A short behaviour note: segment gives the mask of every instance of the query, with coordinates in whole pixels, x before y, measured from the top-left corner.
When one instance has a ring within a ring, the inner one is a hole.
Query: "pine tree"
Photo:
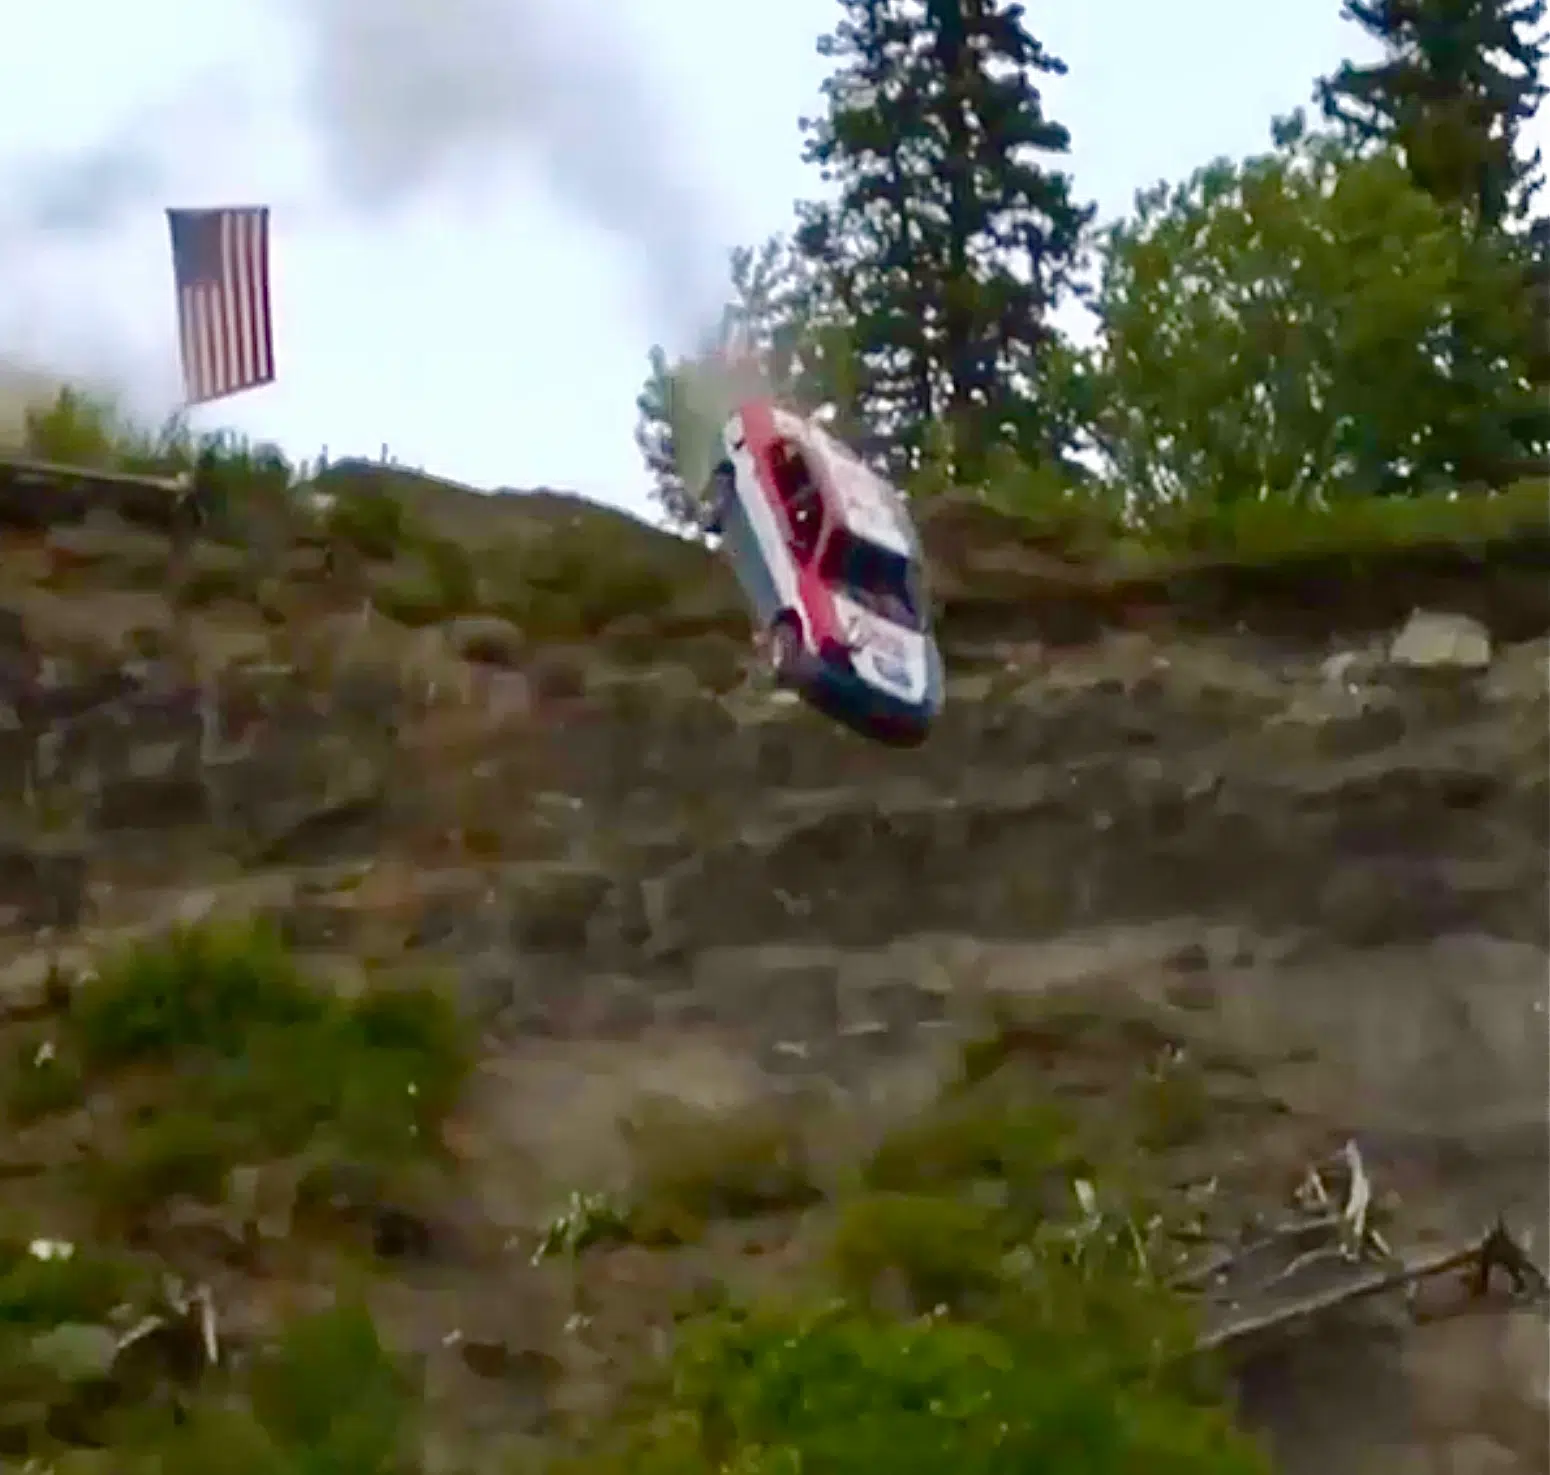
[[[1370,67],[1347,63],[1318,84],[1317,97],[1326,118],[1342,125],[1354,140],[1398,146],[1416,184],[1444,204],[1466,209],[1486,228],[1493,229],[1525,218],[1540,180],[1542,161],[1538,149],[1527,159],[1519,155],[1522,131],[1546,95],[1547,0],[1343,0],[1342,14],[1383,45],[1383,59]]]
[[[678,469],[673,423],[675,368],[662,345],[654,345],[649,351],[649,369],[645,383],[636,400],[637,422],[634,438],[652,483],[651,494],[670,523],[684,528],[695,523],[693,500]]]
[[[870,450],[902,470],[919,457],[924,431],[938,407],[938,392],[930,346],[930,298],[920,267],[925,229],[922,193],[936,161],[926,133],[922,68],[915,49],[916,29],[899,0],[840,0],[844,14],[834,32],[818,40],[819,54],[837,64],[822,88],[826,108],[819,118],[802,120],[806,161],[819,166],[824,183],[838,185],[838,200],[799,207],[798,248],[827,290],[831,321],[842,324],[852,350],[855,398]]]
[[[649,351],[649,373],[637,400],[636,443],[653,483],[653,496],[670,522],[686,529],[698,523],[696,470],[688,464],[702,459],[687,442],[716,434],[725,396],[713,382],[718,376],[716,357],[731,352],[757,362],[760,385],[788,397],[797,397],[798,380],[812,371],[802,352],[809,275],[783,236],[774,236],[758,247],[737,247],[730,256],[730,298],[702,358],[673,361],[660,344]]]
[[[797,244],[817,262],[852,318],[864,416],[897,467],[915,468],[928,444],[946,438],[956,474],[973,480],[998,442],[1036,458],[1058,449],[1054,417],[1043,414],[1037,394],[1051,308],[1069,284],[1091,210],[1074,203],[1070,179],[1046,161],[1069,150],[1067,130],[1045,117],[1037,81],[1065,70],[1026,30],[1021,6],[1005,0],[841,0],[845,18],[819,49],[839,64],[825,88],[828,113],[808,126],[808,155],[840,189],[837,201],[809,209]]]
[[[1060,448],[1055,419],[1037,401],[1045,348],[1052,340],[1047,313],[1070,283],[1082,237],[1093,212],[1074,203],[1070,177],[1043,162],[1069,152],[1070,133],[1045,115],[1037,79],[1067,71],[1025,28],[1022,6],[990,0],[927,0],[925,37],[942,84],[934,112],[948,145],[945,158],[946,214],[942,347],[952,385],[951,419],[957,444],[980,449],[1011,440],[1026,454],[1040,459]]]

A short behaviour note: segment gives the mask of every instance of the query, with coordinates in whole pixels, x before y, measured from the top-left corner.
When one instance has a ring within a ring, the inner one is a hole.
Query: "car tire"
[[[768,647],[769,670],[774,684],[779,689],[792,689],[800,685],[806,655],[800,631],[794,620],[783,619],[776,622],[769,632]]]
[[[726,514],[736,496],[735,473],[730,463],[724,462],[718,466],[713,474],[709,490],[709,503],[703,522],[704,530],[713,536],[719,536],[723,533]]]

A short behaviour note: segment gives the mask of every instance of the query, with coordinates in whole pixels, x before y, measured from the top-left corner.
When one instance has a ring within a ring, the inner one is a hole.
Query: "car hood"
[[[838,598],[835,603],[838,622],[858,674],[870,685],[896,698],[913,703],[926,701],[931,686],[932,648],[929,636],[883,620],[846,599]]]

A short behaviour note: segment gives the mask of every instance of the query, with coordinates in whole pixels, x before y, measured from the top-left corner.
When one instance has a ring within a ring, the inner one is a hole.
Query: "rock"
[[[456,996],[460,1013],[466,1018],[480,1025],[498,1018],[511,1007],[517,997],[520,966],[514,953],[504,947],[492,947],[462,961],[456,970]]]
[[[528,640],[514,623],[497,617],[479,616],[465,616],[446,622],[440,628],[450,650],[463,660],[483,664],[512,668],[520,664],[526,652]]]
[[[1542,708],[1550,696],[1550,640],[1541,639],[1515,644],[1502,651],[1494,663],[1491,675],[1486,684],[1487,696],[1493,700],[1503,702],[1520,702]]]
[[[341,720],[385,731],[392,730],[402,718],[406,705],[405,681],[402,671],[384,662],[361,661],[343,666],[334,673],[329,692],[330,710]]]
[[[148,578],[165,576],[170,554],[169,543],[165,538],[135,527],[111,514],[89,516],[83,524],[52,528],[45,542],[56,572],[71,566],[83,568],[106,564],[115,565],[123,576],[137,583]]]
[[[1321,663],[1320,672],[1325,681],[1337,685],[1344,685],[1354,679],[1361,662],[1361,656],[1355,651],[1342,651],[1331,656]]]
[[[1427,611],[1417,609],[1392,643],[1388,653],[1391,664],[1415,670],[1449,669],[1467,671],[1483,671],[1491,667],[1492,644],[1489,632],[1477,621],[1462,615]]]
[[[1446,1467],[1451,1475],[1519,1475],[1525,1468],[1516,1453],[1485,1434],[1468,1432],[1451,1440],[1446,1447]]]
[[[27,928],[45,927],[70,928],[79,924],[85,905],[88,870],[87,855],[75,848],[42,842],[34,843],[0,838],[0,908],[14,909],[15,920]]]
[[[1381,676],[1386,654],[1384,645],[1380,642],[1359,648],[1340,650],[1324,659],[1319,666],[1320,679],[1327,685],[1345,690],[1360,689],[1368,686]]]
[[[368,853],[376,847],[385,809],[386,795],[378,780],[363,780],[361,787],[343,790],[336,795],[275,806],[268,829],[258,841],[253,859],[265,864],[318,864],[351,855]]]
[[[105,831],[160,830],[202,823],[210,814],[209,795],[205,785],[197,776],[169,772],[127,776],[106,780],[98,793],[94,816],[96,827]]]
[[[90,491],[84,483],[74,478],[63,479],[29,463],[16,465],[0,461],[0,526],[33,531],[82,521],[93,507]]]
[[[587,947],[593,922],[613,891],[613,881],[606,872],[588,864],[555,863],[534,863],[514,868],[505,875],[505,900],[511,915],[512,941],[519,950],[541,952],[580,952]]]
[[[551,648],[541,652],[529,663],[528,672],[535,698],[543,703],[567,703],[585,696],[589,688],[588,666],[577,653],[558,648]]]
[[[104,1379],[110,1375],[117,1359],[120,1341],[112,1330],[100,1325],[66,1322],[33,1337],[28,1346],[29,1361],[52,1376],[64,1382],[86,1382]]]
[[[250,752],[206,764],[201,775],[212,791],[214,808],[224,829],[243,846],[251,847],[250,859],[279,863],[327,863],[373,850],[386,798],[386,776],[362,744],[336,734],[326,741],[308,731],[303,723],[292,722]]]
[[[314,1165],[301,1176],[296,1187],[295,1214],[299,1216],[320,1211],[363,1232],[378,1258],[425,1260],[436,1251],[441,1237],[436,1226],[425,1215],[397,1200],[378,1168],[347,1160],[325,1160]]]
[[[692,977],[693,994],[716,1022],[790,1041],[814,1041],[834,1036],[841,1024],[838,975],[841,957],[828,948],[771,944],[763,946],[707,949],[698,954]]]

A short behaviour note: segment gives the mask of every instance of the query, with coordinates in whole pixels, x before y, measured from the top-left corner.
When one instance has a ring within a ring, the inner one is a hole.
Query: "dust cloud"
[[[391,210],[452,179],[500,188],[503,163],[520,159],[539,169],[558,202],[623,247],[642,283],[652,326],[684,348],[699,341],[718,316],[726,295],[727,257],[715,231],[712,208],[692,177],[677,141],[675,100],[650,72],[649,59],[594,0],[285,0],[310,52],[302,97],[322,146],[325,168],[342,204],[357,211]]]

